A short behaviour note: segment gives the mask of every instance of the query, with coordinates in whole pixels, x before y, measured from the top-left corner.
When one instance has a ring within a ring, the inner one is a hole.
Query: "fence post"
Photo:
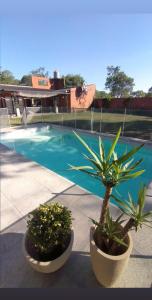
[[[91,132],[93,132],[93,108],[91,108],[91,124],[90,122],[91,128]]]
[[[22,119],[22,123],[24,126],[25,128],[27,125],[27,112],[26,107],[23,108]]]
[[[11,121],[9,113],[8,108],[6,108],[8,120],[8,124],[11,129]]]
[[[100,119],[100,132],[101,134],[102,124],[102,108],[101,106]]]
[[[61,110],[62,110],[62,128],[64,124],[64,123],[63,110],[63,106]]]
[[[75,120],[75,128],[76,130],[76,125],[77,127],[76,122],[76,109],[74,110]]]
[[[123,121],[122,132],[122,136],[124,136],[125,123],[126,119],[126,106],[125,108]]]
[[[43,123],[43,122],[42,109],[42,103],[40,107],[41,113],[41,123]]]

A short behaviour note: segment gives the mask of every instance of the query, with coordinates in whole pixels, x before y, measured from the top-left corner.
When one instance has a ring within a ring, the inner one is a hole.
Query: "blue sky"
[[[0,64],[2,68],[11,70],[17,78],[21,78],[25,74],[34,69],[40,66],[44,66],[49,72],[51,76],[54,69],[59,69],[61,76],[70,73],[79,73],[84,77],[87,83],[95,83],[98,90],[104,90],[104,86],[106,77],[106,67],[109,65],[119,65],[126,74],[134,78],[136,84],[134,90],[139,89],[147,91],[152,85],[152,9],[150,12],[150,1],[145,0],[145,6],[142,8],[140,0],[138,0],[138,6],[132,1],[132,6],[121,6],[118,0],[111,3],[117,3],[117,6],[112,5],[109,10],[108,1],[101,8],[101,1],[81,1],[73,2],[67,0],[60,2],[60,6],[50,1],[44,0],[40,2],[30,1],[20,2],[16,0],[10,2],[8,7],[8,0],[1,6],[1,25],[0,29],[1,41]],[[127,1],[131,4],[131,0]]]

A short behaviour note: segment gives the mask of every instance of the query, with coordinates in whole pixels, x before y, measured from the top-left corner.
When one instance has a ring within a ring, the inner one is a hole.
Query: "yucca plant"
[[[102,205],[99,222],[96,222],[96,241],[100,248],[107,248],[107,252],[111,252],[111,249],[116,247],[114,245],[125,245],[125,235],[122,236],[120,226],[123,222],[120,216],[115,222],[111,217],[109,212],[109,208],[110,198],[112,193],[112,189],[121,183],[126,181],[137,177],[141,175],[145,170],[137,170],[136,168],[140,165],[143,160],[142,157],[139,161],[134,161],[133,157],[135,153],[139,151],[144,145],[144,143],[134,148],[128,152],[119,157],[115,150],[117,144],[121,133],[121,127],[117,133],[107,154],[105,152],[104,146],[102,142],[101,137],[99,137],[99,152],[97,153],[92,149],[88,145],[81,136],[74,132],[75,135],[88,152],[90,156],[84,155],[85,159],[89,162],[89,165],[81,166],[74,166],[70,165],[70,170],[77,170],[86,173],[91,176],[99,180],[105,187],[105,193]],[[125,211],[125,207],[120,204],[120,208],[122,208],[123,212]],[[130,222],[128,228],[126,224],[124,231],[125,230],[130,229]],[[139,196],[140,200],[143,195],[141,191]],[[141,211],[143,206],[139,203],[140,208],[138,209]],[[119,205],[121,200],[117,199]],[[133,225],[135,221],[130,221]],[[141,219],[139,223],[143,221]],[[111,235],[110,233],[109,229],[111,230]],[[101,233],[102,235],[102,241],[101,238]],[[94,223],[96,221],[92,220]],[[137,225],[137,219],[136,222]]]
[[[136,232],[140,226],[141,229],[143,225],[147,226],[152,228],[152,226],[150,225],[152,222],[152,211],[146,211],[144,210],[145,206],[146,186],[144,186],[139,189],[137,202],[134,201],[130,193],[128,193],[128,199],[123,201],[117,198],[116,196],[112,195],[112,196],[118,204],[122,212],[128,216],[129,216],[129,219],[125,225],[123,229],[123,238],[125,237],[129,230],[135,229]]]
[[[96,230],[94,236],[95,241],[98,247],[105,252],[109,254],[114,254],[116,249],[117,255],[127,247],[127,245],[122,237],[122,231],[121,227],[122,223],[126,220],[122,220],[122,218],[123,214],[121,214],[115,221],[110,214],[109,208],[107,211],[106,218],[106,222],[103,224],[100,223],[95,221],[95,220],[90,218],[95,226],[96,226]]]
[[[152,225],[152,211],[145,211],[146,186],[144,186],[139,189],[137,201],[133,200],[132,196],[128,192],[128,199],[123,201],[119,199],[114,195],[112,195],[112,196],[115,200],[119,206],[119,207],[123,213],[124,214],[128,216],[129,216],[129,218],[120,234],[120,241],[121,242],[124,241],[127,235],[130,230],[134,230],[136,231],[144,225],[145,226],[152,228],[151,223]],[[113,241],[111,249],[110,248],[111,253],[114,253],[117,247],[116,241],[117,242],[119,242],[115,239],[113,239]]]

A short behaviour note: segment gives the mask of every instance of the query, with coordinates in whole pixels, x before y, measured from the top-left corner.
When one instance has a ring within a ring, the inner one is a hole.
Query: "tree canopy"
[[[36,69],[31,71],[30,74],[33,75],[41,77],[48,77],[49,76],[49,72],[44,69],[46,68],[42,67],[40,67]]]
[[[150,97],[151,99],[152,95],[152,87],[150,87],[147,94],[146,93],[146,97]]]
[[[66,74],[68,75],[61,77],[64,78],[65,82],[65,87],[69,88],[67,87],[81,86],[83,85],[85,81],[83,77],[79,74],[74,74],[76,75],[72,74]]]
[[[20,85],[31,86],[32,86],[32,76],[30,75],[25,75],[21,78],[20,83]]]
[[[128,76],[122,71],[121,71],[119,66],[113,67],[115,66],[108,66],[107,69],[107,76],[105,86],[105,88],[110,90],[111,95],[115,97],[126,97],[130,95],[133,89],[134,83],[134,79]]]
[[[142,90],[138,90],[131,93],[133,94],[130,94],[134,97],[143,97],[147,94]]]
[[[0,71],[0,83],[3,84],[18,84],[19,82],[19,80],[15,78],[12,72],[8,70],[2,70],[4,71]]]
[[[106,91],[102,91],[96,90],[95,97],[96,99],[100,99],[109,98],[110,94],[105,92]]]
[[[148,91],[150,93],[152,93],[152,87],[150,87]]]

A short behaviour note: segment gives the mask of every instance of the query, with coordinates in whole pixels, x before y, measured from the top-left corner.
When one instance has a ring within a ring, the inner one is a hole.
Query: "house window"
[[[45,80],[38,80],[38,84],[41,86],[48,86],[48,81],[44,79]]]

